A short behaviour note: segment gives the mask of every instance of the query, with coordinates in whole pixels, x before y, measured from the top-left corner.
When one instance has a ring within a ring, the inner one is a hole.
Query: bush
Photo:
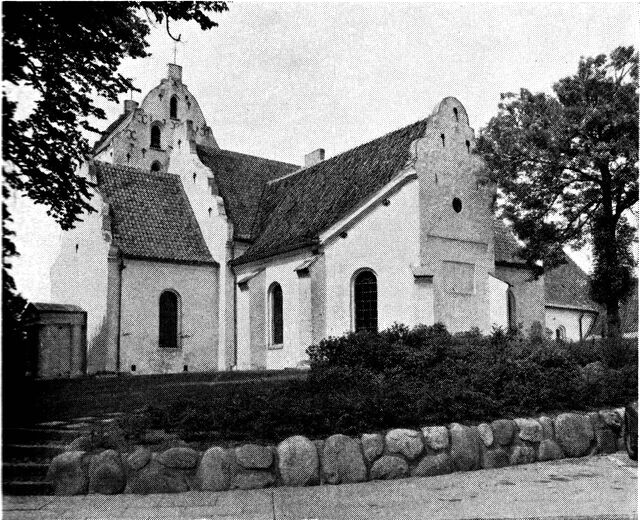
[[[637,352],[633,353],[628,340],[616,343],[566,344],[497,329],[487,336],[481,335],[478,330],[452,335],[440,324],[410,328],[398,324],[379,333],[353,333],[326,339],[308,349],[310,368],[306,380],[245,384],[225,396],[206,401],[196,398],[148,411],[149,423],[177,431],[187,440],[196,432],[207,431],[212,437],[233,440],[260,440],[276,442],[289,435],[302,434],[315,438],[337,433],[354,434],[396,427],[415,427],[459,421],[487,420],[510,416],[524,416],[544,411],[576,409],[606,405],[619,405],[634,397],[637,390]],[[607,367],[604,381],[586,383],[580,366],[595,360],[601,360]]]

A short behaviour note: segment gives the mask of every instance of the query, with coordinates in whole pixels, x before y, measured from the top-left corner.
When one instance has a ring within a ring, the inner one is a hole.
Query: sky
[[[183,41],[175,46],[176,62],[183,67],[183,81],[198,101],[220,147],[301,165],[305,154],[321,147],[329,157],[428,116],[443,97],[456,96],[466,107],[472,127],[478,131],[496,114],[501,92],[518,92],[520,88],[551,93],[554,82],[575,72],[580,57],[608,53],[619,45],[631,45],[638,41],[639,4],[624,3],[232,3],[229,12],[216,16],[219,27],[203,33],[195,24],[173,24],[171,34],[181,34]],[[31,301],[50,301],[49,270],[58,253],[61,230],[44,209],[16,196],[12,203],[19,257],[14,263],[14,275],[19,290]],[[173,62],[174,44],[161,25],[149,36],[151,58],[124,61],[119,72],[132,78],[141,92],[131,94],[138,101],[166,75],[167,63]],[[109,118],[96,124],[102,130],[121,113],[123,100],[132,96],[123,94],[120,104],[97,101]],[[586,270],[590,270],[590,255],[584,251],[570,254]],[[14,94],[24,100],[24,110],[29,110],[29,93],[19,91]]]

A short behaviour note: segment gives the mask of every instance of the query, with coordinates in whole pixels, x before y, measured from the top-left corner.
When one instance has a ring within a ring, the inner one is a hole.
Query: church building
[[[599,310],[588,298],[587,275],[572,261],[537,278],[517,256],[518,242],[503,223],[494,217],[496,190],[480,157],[474,153],[474,133],[463,105],[453,97],[442,99],[428,117],[328,159],[321,148],[305,155],[303,165],[289,164],[220,148],[198,104],[182,81],[182,67],[169,63],[168,74],[140,103],[125,101],[123,113],[106,129],[81,172],[93,185],[93,209],[76,228],[63,234],[60,253],[51,270],[52,302],[80,306],[87,314],[87,371],[142,374],[219,370],[274,369],[305,366],[307,347],[327,337],[360,330],[381,330],[397,322],[408,325],[443,323],[451,333],[477,327],[486,334],[495,326],[544,330],[557,339],[577,340],[587,336]]]

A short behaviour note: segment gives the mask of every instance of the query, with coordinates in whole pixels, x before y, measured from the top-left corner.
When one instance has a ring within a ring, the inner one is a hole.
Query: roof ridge
[[[206,145],[198,144],[197,143],[197,147],[202,149],[206,152],[217,154],[223,153],[224,154],[233,154],[249,158],[261,160],[288,166],[296,167],[300,167],[299,165],[278,160],[261,157],[256,155],[219,148],[214,148]]]
[[[427,118],[422,118],[412,123],[388,132],[382,135],[348,149],[336,155],[307,167],[302,167],[296,171],[278,178],[268,181],[267,184],[272,184],[298,174],[305,171],[310,170],[321,164],[326,164],[338,159],[345,154],[353,152],[367,145],[374,143],[379,140],[383,140],[392,134],[405,130],[428,119],[429,115]]]

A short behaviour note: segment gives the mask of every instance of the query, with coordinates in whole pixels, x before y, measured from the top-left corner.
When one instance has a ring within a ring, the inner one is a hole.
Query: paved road
[[[499,469],[454,474],[437,477],[404,479],[390,482],[370,482],[361,484],[215,493],[209,492],[191,492],[177,495],[57,497],[3,497],[4,520],[111,519],[139,520],[144,519],[249,519],[272,520],[333,519],[338,520],[365,519],[576,518],[637,518],[637,464],[631,463],[624,453],[613,455],[560,461]]]

